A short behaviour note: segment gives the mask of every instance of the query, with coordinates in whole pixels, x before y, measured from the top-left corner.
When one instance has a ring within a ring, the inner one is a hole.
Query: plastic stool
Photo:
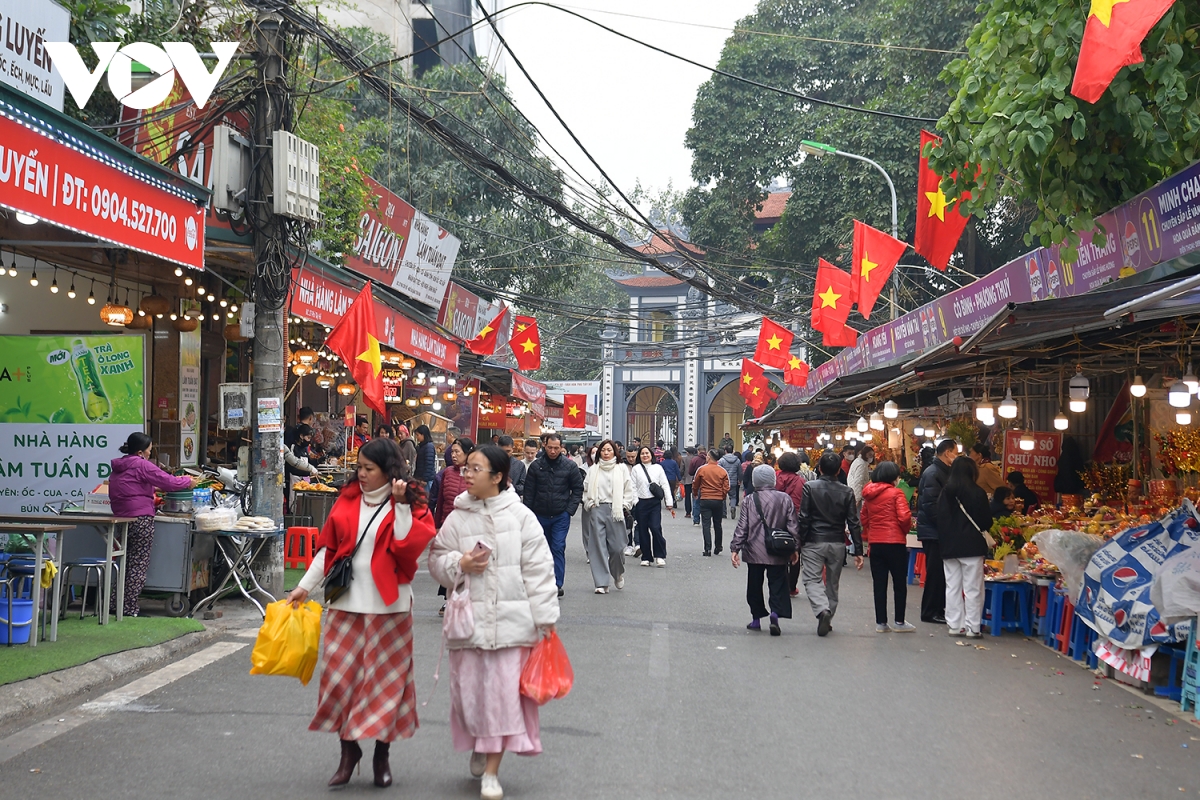
[[[1044,635],[1045,620],[1047,615],[1050,585],[1034,586],[1034,599],[1033,606],[1034,628],[1036,634],[1040,635]]]
[[[33,591],[41,591],[41,587],[35,584],[34,576],[35,562],[31,559],[27,560],[23,559],[19,560],[13,559],[6,564],[5,570],[8,587],[7,594],[14,604],[28,602],[32,613]],[[46,618],[48,614],[48,608],[43,604],[40,623],[42,640],[45,639]],[[34,621],[30,619],[30,626],[32,630]],[[14,627],[23,623],[13,622]],[[12,620],[11,613],[8,619]]]
[[[1072,628],[1072,623],[1075,618],[1075,607],[1069,598],[1065,598],[1063,611],[1060,623],[1055,639],[1055,649],[1063,654],[1067,654],[1070,646],[1070,636]]]
[[[1066,592],[1058,587],[1051,587],[1048,597],[1046,617],[1043,622],[1041,634],[1045,646],[1055,648],[1057,641],[1057,635],[1060,627],[1066,600]]]
[[[1026,635],[1032,635],[1032,586],[1024,582],[1006,583],[993,581],[986,584],[983,624],[988,626],[993,636],[1000,636],[1004,629],[1022,630]]]
[[[66,599],[71,587],[69,578],[72,570],[82,570],[84,574],[81,597],[80,620],[84,618],[86,610],[86,593],[89,586],[89,581],[94,571],[96,579],[96,601],[94,611],[95,615],[99,618],[99,605],[101,601],[101,597],[106,560],[102,558],[89,558],[76,559],[64,565],[61,579],[62,589],[62,596],[60,619],[65,618],[67,604]]]
[[[923,587],[926,581],[926,557],[923,551],[917,555],[914,569],[915,573],[919,578],[919,584]]]
[[[286,568],[299,567],[308,568],[311,564],[315,555],[317,538],[319,533],[318,529],[314,527],[292,527],[287,529],[284,546],[284,564]]]
[[[1074,615],[1072,621],[1070,636],[1066,654],[1075,661],[1092,662],[1092,644],[1095,640],[1096,634],[1082,619]]]
[[[1154,688],[1154,695],[1161,697],[1166,697],[1177,702],[1181,700],[1183,689],[1181,680],[1186,656],[1186,646],[1173,645],[1164,645],[1158,650],[1168,655],[1170,659],[1168,680],[1167,685]]]
[[[909,548],[908,551],[907,581],[907,585],[913,585],[915,581],[916,570],[915,570],[917,558],[922,553],[914,548]]]
[[[28,643],[30,633],[33,629],[32,611],[33,599],[15,598],[13,583],[24,578],[9,575],[0,579],[0,640],[7,646]]]

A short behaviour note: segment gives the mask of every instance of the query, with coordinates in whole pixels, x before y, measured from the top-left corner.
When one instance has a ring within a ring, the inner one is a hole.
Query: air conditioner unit
[[[273,210],[275,214],[313,223],[318,222],[320,217],[319,203],[320,160],[318,147],[290,133],[283,131],[274,131],[272,135],[273,177]]]

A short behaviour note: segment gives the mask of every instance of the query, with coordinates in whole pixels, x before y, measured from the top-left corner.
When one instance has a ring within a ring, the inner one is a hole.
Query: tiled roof
[[[680,280],[666,275],[644,275],[627,278],[613,278],[614,281],[624,286],[643,288],[662,287],[674,286],[684,283]]]
[[[792,193],[790,190],[785,192],[776,192],[768,194],[762,204],[762,208],[756,211],[755,215],[757,220],[762,221],[772,220],[776,221],[781,217],[787,202]]]

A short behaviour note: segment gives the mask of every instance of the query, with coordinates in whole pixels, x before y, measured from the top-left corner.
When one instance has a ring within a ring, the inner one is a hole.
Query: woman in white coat
[[[538,519],[522,502],[508,483],[509,457],[498,447],[488,445],[474,449],[463,472],[467,491],[456,498],[454,511],[447,517],[430,550],[428,564],[431,575],[449,590],[467,579],[475,629],[469,640],[449,640],[450,658],[451,729],[455,750],[471,751],[470,774],[482,778],[481,800],[500,800],[503,796],[497,773],[504,752],[533,756],[542,752],[537,704],[520,693],[520,675],[534,644],[554,630],[559,611],[552,556]]]
[[[661,526],[661,503],[666,502],[674,518],[674,499],[669,483],[661,466],[653,462],[653,453],[649,447],[643,445],[638,451],[638,461],[631,469],[631,480],[637,501],[633,509],[641,550],[641,566],[651,567],[651,557],[656,566],[665,567],[666,545]],[[661,494],[655,498],[654,485],[661,487]]]
[[[606,594],[612,582],[620,590],[624,585],[624,557],[623,550],[625,539],[624,515],[632,509],[635,498],[628,466],[617,462],[615,444],[609,439],[600,444],[586,477],[582,505],[587,513],[587,525],[585,539],[589,552],[589,559],[597,594]]]

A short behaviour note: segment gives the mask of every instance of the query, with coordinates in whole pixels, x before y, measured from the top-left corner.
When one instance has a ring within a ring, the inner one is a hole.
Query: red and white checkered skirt
[[[374,739],[386,742],[412,737],[418,726],[412,655],[412,622],[410,613],[374,614],[353,613],[329,609],[326,613],[324,648],[325,661],[320,680],[318,709],[308,728],[313,731],[336,732],[342,740]]]

